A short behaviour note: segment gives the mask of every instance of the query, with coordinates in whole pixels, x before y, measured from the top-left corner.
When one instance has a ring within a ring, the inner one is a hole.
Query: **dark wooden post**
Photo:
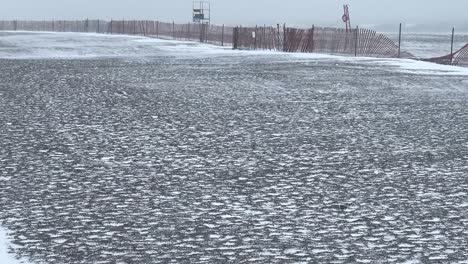
[[[401,41],[402,27],[402,23],[400,23],[399,28],[399,37],[398,52],[398,58],[402,57],[401,56]]]
[[[199,39],[202,44],[203,40],[203,31],[204,25],[202,22],[199,26],[199,32],[200,30],[199,35]]]
[[[191,40],[190,27],[190,21],[187,25],[187,29],[188,33],[187,31],[187,36],[188,40]]]
[[[159,37],[159,21],[156,21],[156,37]]]
[[[257,47],[257,40],[258,36],[257,31],[258,28],[256,24],[254,34],[253,33],[254,40],[254,48],[256,51]]]
[[[238,45],[239,33],[239,29],[240,28],[236,27],[234,28],[233,29],[233,48],[234,50],[238,49]]]
[[[450,65],[454,64],[453,63],[453,54],[454,38],[454,26],[452,29],[451,45]]]
[[[311,53],[315,52],[314,51],[314,45],[315,47],[314,42],[314,37],[315,27],[316,26],[312,25],[311,40],[312,44],[311,42]]]
[[[284,23],[283,26],[283,51],[286,52],[287,50],[287,42],[286,23]]]
[[[359,29],[357,25],[356,27],[355,34],[355,56],[357,56],[358,42],[358,33]]]
[[[221,46],[224,46],[224,28],[225,30],[224,26],[225,27],[223,23],[222,28],[222,33]]]
[[[277,27],[277,39],[276,50],[278,51],[280,50],[279,46],[280,48],[280,25],[278,22]]]
[[[97,23],[97,29],[96,30],[98,34],[100,31],[100,21],[98,18]]]
[[[125,34],[125,20],[122,20],[122,34]]]
[[[113,34],[113,21],[111,18],[110,27],[110,34]]]
[[[209,24],[207,23],[204,24],[203,37],[203,41],[204,39],[203,43],[207,43],[208,41],[208,40]]]
[[[172,27],[172,31],[173,39],[175,39],[175,24],[173,20]]]

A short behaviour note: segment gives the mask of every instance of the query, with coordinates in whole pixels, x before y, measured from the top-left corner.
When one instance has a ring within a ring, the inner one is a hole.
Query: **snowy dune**
[[[392,70],[408,73],[436,75],[468,75],[468,68],[456,67],[406,59],[381,59],[361,57],[356,58],[343,56],[319,54],[288,53],[269,51],[234,51],[227,46],[222,47],[191,42],[166,40],[136,36],[108,35],[89,33],[28,32],[27,32],[0,32],[0,58],[7,59],[66,59],[117,58],[138,59],[143,60],[153,56],[159,56],[162,50],[177,56],[203,57],[210,56],[267,56],[280,57],[286,60],[296,59],[311,60],[331,60],[351,62],[358,64],[382,64]],[[412,48],[416,50],[427,50],[427,48],[413,44]],[[445,54],[444,48],[439,48],[440,54]],[[438,50],[435,43],[431,50]]]

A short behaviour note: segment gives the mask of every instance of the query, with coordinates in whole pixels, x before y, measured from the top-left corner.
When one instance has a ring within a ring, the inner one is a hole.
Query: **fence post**
[[[454,38],[454,26],[452,29],[451,45],[450,65],[454,64],[453,63],[453,54]]]
[[[402,27],[402,23],[400,23],[399,28],[399,37],[398,52],[398,58],[402,57],[401,56],[401,41]]]
[[[203,41],[203,35],[204,25],[202,22],[199,27],[200,29],[200,34],[199,39],[200,37],[200,43],[204,42]]]
[[[287,52],[287,48],[288,50],[287,45],[288,45],[287,42],[287,32],[286,23],[284,23],[283,26],[283,51],[286,52]]]
[[[222,28],[222,33],[221,46],[224,46],[224,31],[225,27],[223,23]]]
[[[98,18],[97,23],[97,27],[96,32],[99,33],[100,31],[100,21]]]
[[[159,37],[159,21],[156,21],[156,37]]]
[[[113,34],[113,21],[111,18],[110,27],[110,34]]]
[[[315,47],[314,42],[314,35],[315,27],[316,26],[312,25],[312,28],[311,39],[312,37],[311,42],[312,42],[311,45],[311,53],[315,52],[314,51],[314,45]]]
[[[254,39],[254,50],[258,49],[257,48],[257,26],[256,24],[254,34],[252,34]]]
[[[55,30],[55,22],[56,21],[52,20],[52,32],[56,31]]]
[[[175,39],[175,24],[173,20],[172,27],[172,31],[173,39]]]
[[[148,35],[147,34],[148,24],[148,20],[145,20],[144,24],[142,25],[144,26],[143,31],[144,36]]]
[[[233,37],[232,42],[233,46],[233,50],[236,50],[237,48],[236,33],[237,35],[237,27],[234,27],[233,30]]]
[[[264,26],[262,30],[262,49],[267,49],[266,33],[266,24],[264,24]]]
[[[122,23],[122,34],[125,34],[125,21],[123,18]]]
[[[355,57],[357,56],[358,42],[358,33],[359,29],[357,25],[356,27],[355,34]]]
[[[280,49],[280,25],[278,22],[277,27],[277,46],[276,50],[279,51]]]

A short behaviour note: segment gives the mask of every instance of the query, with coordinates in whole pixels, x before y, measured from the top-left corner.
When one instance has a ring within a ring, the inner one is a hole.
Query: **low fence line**
[[[379,57],[392,58],[392,57],[415,58],[412,54],[400,51],[399,46],[386,36],[375,31],[367,29],[355,29],[349,30],[337,28],[321,27],[317,27],[313,26],[309,29],[302,29],[276,25],[278,27],[258,27],[252,28],[238,27],[234,28],[234,36],[235,48],[242,49],[270,49],[287,52],[320,53],[375,57]]]
[[[408,58],[437,63],[462,66],[468,67],[468,44],[456,51],[444,56],[432,58],[417,58],[410,53],[400,50],[401,30],[399,43],[396,43],[387,36],[373,30],[357,28],[347,30],[339,28],[321,27],[313,26],[307,29],[287,27],[286,24],[273,26],[251,27],[232,27],[193,23],[181,24],[147,20],[87,20],[19,21],[0,21],[0,30],[9,30],[69,32],[90,32],[108,34],[140,35],[167,39],[195,41],[217,45],[231,45],[234,49],[255,50],[271,50],[287,52],[320,53],[355,56],[390,58]]]
[[[426,59],[421,59],[424,61],[436,63],[438,64],[453,65],[457,66],[468,67],[468,44],[467,44],[454,53],[439,57],[432,58]]]
[[[85,20],[69,21],[65,20],[43,21],[18,21],[0,21],[0,30],[19,31],[40,31],[63,32],[84,32],[91,33],[114,34],[136,35],[149,36],[168,39],[195,41],[217,45],[232,45],[232,41],[233,27],[220,26],[214,25],[189,23],[185,24],[167,23],[158,21],[142,20],[113,20],[109,21],[99,20]]]

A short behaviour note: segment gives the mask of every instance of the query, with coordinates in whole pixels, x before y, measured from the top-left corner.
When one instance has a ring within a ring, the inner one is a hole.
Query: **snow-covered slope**
[[[168,54],[179,57],[185,57],[200,58],[214,56],[233,56],[238,57],[249,56],[270,56],[274,59],[291,60],[298,59],[316,61],[325,60],[346,61],[347,63],[366,64],[372,65],[377,64],[388,66],[388,69],[410,73],[425,74],[431,74],[468,75],[468,68],[457,67],[404,59],[382,59],[338,56],[323,54],[288,53],[269,51],[235,51],[227,47],[222,47],[191,42],[165,40],[135,36],[109,35],[86,33],[28,32],[0,32],[0,58],[9,59],[80,59],[103,58],[122,58],[136,60],[149,60],[155,57]],[[420,46],[413,44],[413,50]],[[441,36],[433,35],[436,39]]]

